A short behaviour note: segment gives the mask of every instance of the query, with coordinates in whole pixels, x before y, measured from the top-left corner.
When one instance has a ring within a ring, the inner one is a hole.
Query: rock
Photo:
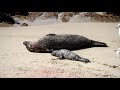
[[[46,12],[44,15],[44,16],[46,19],[55,17],[58,18],[58,12]]]
[[[44,14],[42,13],[44,12],[29,12],[28,18],[32,21],[33,21],[38,17]]]
[[[64,22],[68,22],[70,20],[69,16],[64,16],[60,19]]]
[[[24,23],[20,26],[28,26],[28,24],[26,23]]]
[[[61,16],[61,20],[64,22],[69,22],[71,16],[72,17],[74,15],[78,14],[80,13],[68,12],[64,12]]]

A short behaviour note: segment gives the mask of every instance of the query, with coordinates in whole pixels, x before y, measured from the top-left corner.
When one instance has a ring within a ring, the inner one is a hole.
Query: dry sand
[[[0,27],[0,78],[120,78],[120,59],[118,58],[117,58],[115,50],[120,47],[120,38],[118,34],[118,30],[115,29],[118,23],[64,23],[64,24],[44,25],[38,26],[18,27]],[[60,60],[56,59],[56,57],[50,55],[50,53],[33,53],[28,51],[22,43],[26,40],[35,41],[49,33],[64,34],[75,34],[82,35],[91,39],[101,41],[107,43],[109,47],[97,47],[86,49],[74,51],[72,51],[88,59],[92,62],[87,64],[77,61],[64,60]]]

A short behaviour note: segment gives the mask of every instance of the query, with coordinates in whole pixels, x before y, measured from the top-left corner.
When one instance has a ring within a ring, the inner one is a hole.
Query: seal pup
[[[102,42],[100,42],[93,40],[87,38],[83,36],[70,34],[62,34],[58,35],[54,34],[47,34],[47,35],[38,40],[39,41],[34,42],[28,41],[24,41],[23,43],[29,51],[41,53],[42,52],[52,52],[54,50],[67,49],[71,51],[72,50],[78,50],[86,48],[95,47],[107,47],[107,44]]]
[[[88,59],[80,57],[80,56],[66,49],[61,49],[59,50],[53,50],[51,54],[53,56],[59,57],[59,59],[67,59],[76,61],[80,61],[86,63],[90,62]]]

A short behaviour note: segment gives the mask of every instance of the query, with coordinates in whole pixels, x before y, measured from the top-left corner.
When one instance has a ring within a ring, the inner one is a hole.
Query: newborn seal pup
[[[80,56],[66,49],[62,49],[60,50],[56,50],[52,51],[51,55],[54,56],[59,57],[59,59],[67,59],[77,61],[85,62],[86,63],[90,62],[88,59],[80,57]]]
[[[52,52],[54,50],[66,49],[71,50],[77,50],[86,48],[95,47],[107,47],[107,44],[102,42],[94,41],[96,40],[91,40],[85,37],[79,35],[65,34],[55,35],[57,34],[48,34],[39,40],[35,42],[28,41],[24,41],[23,43],[30,52],[36,52],[40,53],[45,52]]]

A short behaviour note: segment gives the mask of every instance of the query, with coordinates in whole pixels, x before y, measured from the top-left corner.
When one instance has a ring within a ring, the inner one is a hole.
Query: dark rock
[[[24,23],[20,26],[28,26],[28,24],[26,23]]]

